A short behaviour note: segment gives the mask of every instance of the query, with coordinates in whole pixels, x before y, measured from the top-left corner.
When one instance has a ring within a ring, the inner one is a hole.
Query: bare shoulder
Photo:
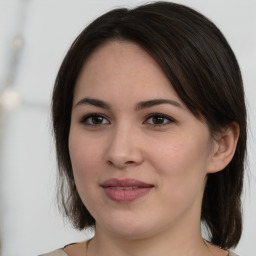
[[[64,248],[64,252],[69,256],[85,256],[86,254],[86,247],[87,241],[82,241],[84,242],[81,242],[74,244],[69,245]]]

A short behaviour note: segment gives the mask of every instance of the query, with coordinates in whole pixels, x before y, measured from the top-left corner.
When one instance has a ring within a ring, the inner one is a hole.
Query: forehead
[[[143,49],[135,43],[129,41],[119,40],[113,40],[106,43],[95,50],[89,57],[85,63],[80,73],[80,77],[85,72],[87,76],[89,72],[94,76],[96,72],[100,72],[96,75],[103,74],[101,75],[110,74],[124,74],[133,72],[133,74],[137,73],[141,73],[150,69],[155,72],[163,73],[160,67],[152,57]],[[150,73],[147,74],[150,75]]]
[[[76,84],[76,95],[78,91],[85,91],[89,94],[96,91],[105,96],[111,92],[115,92],[119,94],[128,93],[128,89],[134,91],[134,98],[138,92],[144,91],[145,94],[149,94],[148,97],[152,97],[152,93],[157,97],[165,96],[166,94],[171,93],[177,95],[168,79],[156,61],[144,50],[138,45],[132,42],[126,41],[119,41],[111,41],[96,49],[88,59],[84,65],[81,71]]]

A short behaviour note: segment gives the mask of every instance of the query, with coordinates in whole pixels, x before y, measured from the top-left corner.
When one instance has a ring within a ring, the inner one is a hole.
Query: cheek
[[[81,199],[88,210],[93,208],[94,202],[95,201],[91,199],[95,196],[95,191],[96,187],[95,184],[97,184],[101,169],[99,165],[99,159],[102,159],[102,152],[99,147],[97,143],[93,143],[83,136],[79,136],[79,132],[71,132],[69,140],[69,149],[72,166],[73,172],[74,177],[76,186]]]
[[[72,166],[73,171],[75,178],[78,182],[82,182],[90,179],[96,176],[98,170],[97,166],[99,163],[99,159],[102,159],[102,151],[98,144],[96,143],[92,143],[87,139],[84,138],[77,133],[73,132],[75,133],[70,133],[69,144],[69,150]]]
[[[162,146],[159,145],[160,150],[152,152],[152,164],[161,177],[160,184],[163,188],[163,196],[167,196],[170,200],[174,200],[177,204],[187,198],[195,197],[202,189],[204,185],[204,181],[206,174],[206,170],[208,158],[207,153],[207,143],[203,140],[197,140],[196,142],[192,139],[187,138],[180,141],[176,135],[176,139],[170,140],[169,143],[162,144]]]

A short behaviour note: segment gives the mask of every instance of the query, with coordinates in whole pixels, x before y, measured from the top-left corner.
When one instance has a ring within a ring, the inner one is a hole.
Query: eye
[[[152,114],[149,116],[148,117],[144,123],[145,123],[156,126],[162,126],[167,125],[174,122],[174,118],[173,120],[171,117],[161,114]]]
[[[107,118],[100,114],[95,113],[93,114],[89,114],[87,115],[82,118],[81,123],[82,123],[89,126],[98,126],[103,125],[110,124],[110,122]]]

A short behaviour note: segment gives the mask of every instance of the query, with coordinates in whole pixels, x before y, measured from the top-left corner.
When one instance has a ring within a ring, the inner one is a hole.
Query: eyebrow
[[[173,100],[165,99],[152,99],[154,100],[149,100],[141,102],[136,105],[136,110],[138,110],[138,111],[143,109],[152,107],[158,105],[164,104],[168,104],[172,105],[176,107],[183,108],[183,106],[178,102]]]
[[[91,105],[105,109],[109,109],[111,108],[110,105],[105,102],[101,100],[90,98],[84,98],[82,99],[76,103],[75,107],[76,107],[80,105]]]
[[[168,104],[172,105],[176,107],[183,108],[183,106],[178,102],[173,100],[167,99],[153,99],[151,100],[143,101],[136,104],[135,109],[137,111],[147,108],[149,108],[158,105],[164,104]],[[100,108],[107,109],[111,109],[111,106],[107,103],[101,100],[92,98],[84,98],[82,99],[76,103],[75,107],[82,105],[92,105]]]

